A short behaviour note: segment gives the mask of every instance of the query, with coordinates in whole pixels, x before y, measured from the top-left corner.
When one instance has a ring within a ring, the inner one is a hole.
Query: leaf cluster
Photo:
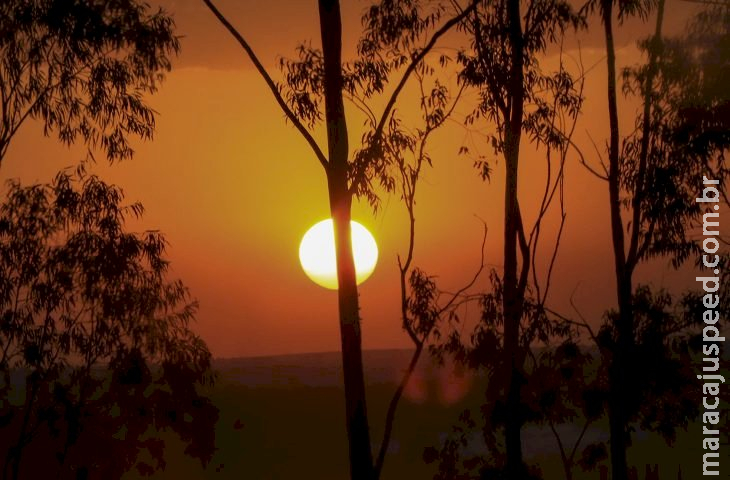
[[[165,73],[171,68],[170,57],[179,51],[179,42],[173,31],[173,19],[162,10],[151,12],[148,4],[135,0],[13,0],[0,2],[0,161],[6,152],[10,141],[27,119],[39,119],[46,135],[53,133],[65,144],[69,145],[80,139],[91,149],[101,149],[110,161],[130,158],[134,152],[129,141],[133,137],[151,139],[154,129],[154,112],[143,96],[156,90]]]
[[[419,135],[407,130],[398,116],[394,103],[395,95],[387,99],[386,88],[393,82],[395,74],[401,74],[410,67],[416,76],[425,77],[435,72],[424,60],[416,60],[429,43],[429,36],[439,25],[447,10],[445,4],[437,1],[419,0],[398,1],[384,0],[371,5],[362,16],[363,31],[358,42],[357,58],[342,63],[343,94],[364,117],[365,131],[360,140],[361,147],[355,150],[349,163],[348,180],[352,194],[367,200],[376,210],[379,202],[378,188],[391,193],[396,186],[392,168],[403,162],[406,155],[413,152],[419,140]],[[322,124],[324,103],[323,92],[324,67],[321,49],[306,43],[298,46],[296,59],[280,59],[279,65],[285,80],[276,86],[291,111],[311,129]],[[431,117],[425,118],[428,126],[442,123],[447,98],[430,100],[442,105],[432,105]],[[382,115],[376,114],[373,105],[376,99],[384,95],[389,103]],[[432,94],[446,96],[445,86],[434,87]],[[449,60],[442,54],[440,60],[443,65]],[[398,92],[404,85],[397,85]]]
[[[522,45],[513,45],[508,14],[508,1],[502,0],[495,2],[485,2],[465,23],[471,42],[471,48],[458,53],[457,59],[461,66],[460,79],[464,84],[478,89],[480,99],[477,107],[466,118],[466,125],[472,125],[482,117],[496,126],[493,132],[489,134],[488,140],[495,158],[504,153],[506,128],[517,113],[510,94],[512,86],[521,83],[524,102],[524,118],[523,129],[536,145],[544,144],[550,147],[561,147],[566,140],[557,129],[554,119],[564,113],[572,117],[576,117],[582,105],[582,97],[576,85],[576,79],[561,66],[558,72],[548,74],[541,70],[537,55],[545,51],[548,45],[558,42],[567,30],[581,28],[585,23],[584,17],[574,10],[570,3],[560,0],[526,2],[520,26],[522,33]],[[514,76],[518,74],[513,67],[513,52],[517,49],[522,53],[522,82]],[[474,163],[485,179],[489,176],[491,161],[482,159]]]
[[[678,429],[687,427],[688,423],[698,415],[698,405],[702,402],[696,387],[696,377],[692,367],[697,350],[701,348],[702,298],[694,292],[688,292],[676,299],[664,290],[656,291],[645,285],[640,285],[635,290],[632,300],[635,323],[634,345],[629,354],[631,368],[624,373],[623,377],[632,394],[625,402],[629,417],[644,430],[659,433],[670,445],[674,440]],[[617,334],[615,326],[616,311],[608,311],[596,338],[604,371],[608,369],[617,345]]]
[[[66,471],[89,478],[116,478],[135,465],[142,474],[164,467],[163,441],[148,436],[149,429],[175,431],[187,446],[186,452],[206,462],[212,457],[217,410],[198,388],[211,384],[210,353],[201,339],[189,329],[198,306],[180,280],[168,280],[169,264],[165,256],[166,241],[159,232],[134,233],[126,231],[125,221],[142,213],[141,204],[123,205],[122,190],[84,173],[61,172],[51,184],[26,186],[10,181],[7,200],[0,206],[0,394],[0,451],[5,452],[5,470],[11,466],[36,479]],[[153,463],[138,460],[141,449],[150,453]],[[49,461],[33,462],[37,454]]]
[[[640,43],[641,49],[649,55],[654,55],[658,61],[623,69],[624,93],[642,98],[649,106],[649,116],[637,115],[635,131],[622,142],[620,177],[624,207],[636,210],[639,224],[636,261],[657,257],[667,257],[676,268],[689,258],[699,256],[701,249],[698,238],[693,233],[702,223],[703,207],[695,199],[704,177],[720,181],[716,187],[727,202],[727,184],[730,174],[725,159],[730,143],[730,96],[723,86],[730,71],[730,7],[713,7],[699,14],[684,37],[657,40],[653,37]],[[648,131],[643,125],[648,120]]]

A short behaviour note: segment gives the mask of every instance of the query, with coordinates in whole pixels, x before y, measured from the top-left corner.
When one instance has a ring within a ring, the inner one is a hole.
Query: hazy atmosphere
[[[182,479],[685,480],[726,474],[728,436],[727,349],[730,273],[730,168],[730,3],[726,0],[165,0],[6,0],[0,8],[0,480]]]
[[[110,166],[101,160],[90,169],[122,187],[128,200],[143,203],[146,216],[134,229],[161,229],[170,243],[169,254],[175,274],[184,280],[201,304],[195,328],[203,336],[215,357],[228,357],[339,350],[338,330],[335,326],[336,294],[313,285],[303,274],[297,256],[298,242],[311,225],[329,216],[325,176],[306,144],[286,120],[244,53],[200,1],[162,3],[175,19],[182,49],[159,92],[148,99],[158,114],[154,142],[134,142],[135,159]],[[491,183],[480,180],[471,158],[456,155],[470,135],[457,121],[472,109],[466,99],[457,109],[455,121],[434,134],[431,149],[435,167],[425,172],[417,208],[419,241],[416,246],[416,264],[442,281],[445,288],[457,287],[474,272],[479,262],[483,218],[489,229],[486,247],[486,263],[501,266],[503,170],[497,163]],[[567,164],[566,223],[560,258],[555,267],[555,300],[560,308],[571,308],[566,299],[572,296],[584,315],[598,325],[602,312],[613,304],[607,189],[572,158]],[[386,195],[377,216],[366,204],[356,204],[353,215],[374,233],[381,257],[373,277],[361,287],[364,348],[391,348],[409,346],[400,326],[398,281],[396,255],[405,251],[408,235],[404,209],[395,195]],[[292,0],[279,2],[221,2],[219,7],[248,39],[265,65],[276,75],[278,58],[295,56],[295,47],[302,42],[319,43],[316,4]],[[595,156],[591,137],[601,149],[608,134],[605,93],[605,55],[600,30],[568,35],[563,49],[573,60],[581,57],[586,70],[585,103],[576,128],[575,141],[587,155]],[[45,183],[62,167],[74,165],[84,156],[85,147],[65,148],[52,138],[41,138],[42,126],[30,122],[20,130],[3,162],[2,177]],[[628,67],[642,61],[635,42],[652,32],[652,26],[632,18],[616,29],[617,63]],[[342,4],[344,59],[353,56],[366,1],[349,1]],[[666,11],[665,34],[679,33],[697,4],[674,0]],[[662,285],[687,284],[691,275],[671,271],[663,260],[639,272]],[[532,216],[542,192],[542,175],[523,175],[519,181],[526,211]],[[632,129],[637,103],[619,96],[622,130]],[[454,52],[460,38],[452,33],[437,51]],[[418,101],[412,88],[399,110],[414,111]],[[352,121],[350,137],[357,141],[362,132],[360,121]],[[528,152],[524,162],[540,170],[539,156]],[[543,64],[555,65],[556,48],[552,46]],[[488,147],[478,137],[474,147],[487,154]],[[37,159],[33,163],[20,160],[30,155]]]

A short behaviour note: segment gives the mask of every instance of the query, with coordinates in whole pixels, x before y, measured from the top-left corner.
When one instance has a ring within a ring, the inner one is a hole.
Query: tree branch
[[[409,218],[409,241],[405,261],[398,256],[401,296],[401,312],[403,323],[403,327],[413,342],[415,346],[411,359],[391,400],[387,411],[382,442],[374,464],[375,480],[379,479],[384,463],[393,430],[396,412],[403,393],[415,370],[426,343],[434,328],[435,324],[428,324],[420,336],[418,330],[409,319],[408,305],[407,277],[413,261],[415,241],[415,199],[417,188],[417,184],[423,164],[426,159],[425,148],[431,134],[445,122],[452,114],[461,97],[464,90],[462,85],[450,106],[438,121],[430,125],[428,119],[431,112],[424,101],[420,104],[427,124],[423,132],[419,134],[419,144],[415,158],[415,167],[399,162],[399,169],[402,181],[402,193]],[[437,320],[461,293],[472,286],[483,269],[484,263],[484,245],[486,241],[486,224],[485,233],[482,245],[482,259],[480,268],[473,280],[465,287],[454,295],[448,305],[435,313]],[[417,74],[422,98],[426,98],[423,88],[423,78]]]
[[[485,222],[483,222],[483,235],[481,249],[481,258],[479,267],[470,281],[465,285],[454,293],[453,293],[451,298],[439,311],[439,315],[441,315],[447,311],[454,303],[456,299],[460,298],[464,293],[474,285],[483,271],[486,264],[485,259],[486,242],[488,233],[488,228]]]
[[[375,141],[379,141],[388,118],[394,107],[398,97],[411,75],[419,64],[432,49],[440,38],[461,21],[475,9],[480,0],[472,0],[469,6],[447,22],[438,30],[434,34],[424,48],[414,56],[411,62],[406,69],[403,75],[389,99],[378,123],[373,138]],[[207,4],[210,0],[204,0]]]
[[[396,413],[399,402],[406,387],[415,369],[423,348],[423,342],[417,345],[410,362],[390,402],[386,416],[385,428],[382,441],[375,464],[375,480],[379,479],[381,474],[382,469],[392,433]]]
[[[250,46],[243,37],[221,13],[210,0],[203,0],[208,7],[216,17],[237,41],[245,51],[257,70],[264,80],[281,108],[286,116],[305,139],[326,171],[329,169],[329,163],[326,157],[312,135],[296,116],[286,103],[271,77],[266,70]]]
[[[654,78],[657,71],[657,66],[664,11],[665,0],[659,0],[655,34],[649,44],[649,64],[644,89],[644,100],[640,151],[638,168],[634,195],[631,202],[632,214],[632,220],[630,236],[629,249],[627,256],[627,268],[632,269],[641,259],[639,252],[639,238],[641,230],[641,213],[642,203],[645,192],[645,187],[650,146],[650,137],[652,133],[651,117],[652,105],[652,90],[654,86]],[[645,242],[650,243],[652,238],[647,238]]]

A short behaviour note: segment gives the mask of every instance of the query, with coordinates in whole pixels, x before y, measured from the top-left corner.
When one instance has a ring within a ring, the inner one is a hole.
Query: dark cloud
[[[264,64],[272,66],[280,56],[291,56],[299,43],[306,41],[318,42],[319,34],[317,0],[295,0],[273,1],[249,0],[216,0],[215,4],[250,43]],[[176,64],[177,67],[200,67],[220,69],[250,68],[250,63],[237,43],[212,14],[201,0],[161,0],[156,3],[174,15],[182,42],[183,50]],[[371,2],[367,0],[342,0],[345,54],[354,53],[354,47],[361,28],[360,19],[364,10]],[[683,0],[668,0],[663,31],[669,36],[682,32],[687,19],[700,7],[696,4]],[[620,48],[633,44],[653,31],[654,18],[645,23],[639,19],[631,19],[616,27],[616,47]],[[590,21],[590,28],[575,35],[569,35],[563,48],[573,49],[579,41],[583,48],[602,48],[604,43],[602,29],[595,15]]]

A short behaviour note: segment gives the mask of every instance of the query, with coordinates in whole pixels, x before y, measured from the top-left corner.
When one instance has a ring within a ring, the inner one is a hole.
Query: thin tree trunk
[[[558,444],[560,454],[563,465],[565,476],[565,480],[573,480],[572,469],[573,471],[573,464],[572,466],[573,456],[569,459],[566,453],[565,448],[559,434],[552,421],[549,422],[549,426]],[[575,450],[572,452],[575,453]]]
[[[383,440],[379,450],[375,465],[373,478],[377,480],[381,476],[385,458],[387,454],[388,447],[394,426],[396,411],[401,398],[415,370],[423,349],[423,344],[418,344],[412,356],[408,366],[392,398],[387,411]]]
[[[363,368],[357,285],[351,243],[351,205],[352,197],[348,187],[348,138],[342,93],[343,85],[341,59],[341,23],[339,2],[335,0],[319,0],[320,22],[325,74],[324,89],[329,156],[329,162],[327,174],[331,215],[334,223],[336,255],[337,259],[338,299],[346,409],[346,422],[349,444],[351,480],[373,480],[373,464],[367,415]]]
[[[630,353],[633,340],[631,293],[632,289],[631,276],[626,267],[623,224],[621,216],[619,158],[619,134],[617,104],[615,55],[612,24],[612,0],[602,0],[602,10],[607,56],[609,125],[610,129],[609,152],[609,174],[608,178],[611,225],[618,306],[619,312],[616,326],[618,339],[609,371],[610,380],[609,409],[610,447],[612,475],[612,480],[628,480],[628,468],[626,454],[627,443],[625,403],[625,373],[628,366],[627,358]]]
[[[626,405],[627,394],[625,374],[631,367],[631,358],[634,347],[634,325],[632,299],[634,269],[640,260],[639,241],[641,226],[641,204],[644,193],[649,149],[651,102],[651,93],[656,72],[657,44],[660,40],[664,6],[664,0],[659,1],[655,34],[649,50],[649,71],[646,78],[641,147],[636,183],[633,194],[631,232],[628,255],[625,250],[623,223],[621,219],[619,157],[619,138],[617,104],[615,55],[612,26],[612,0],[603,0],[603,19],[606,41],[608,76],[608,97],[610,128],[609,161],[609,188],[611,221],[619,313],[616,328],[618,336],[616,349],[610,370],[609,416],[612,480],[628,480],[627,446],[628,436],[626,429],[629,420]]]
[[[519,349],[519,329],[522,312],[522,300],[518,286],[518,274],[517,245],[520,214],[517,195],[519,152],[522,127],[524,94],[523,47],[520,6],[519,0],[508,0],[509,32],[512,50],[511,82],[509,94],[512,106],[505,134],[505,161],[506,167],[505,190],[503,302],[504,326],[504,346],[507,371],[509,376],[506,415],[505,435],[507,463],[507,477],[511,480],[521,480],[524,476],[524,470],[521,439],[521,369]]]
[[[657,7],[657,17],[654,36],[649,45],[648,51],[649,55],[648,69],[643,88],[644,99],[640,150],[638,166],[631,205],[632,210],[631,233],[628,253],[626,262],[628,267],[632,269],[641,260],[640,243],[642,224],[642,202],[646,194],[647,182],[647,170],[649,162],[650,144],[652,133],[652,124],[651,120],[653,97],[654,80],[657,73],[659,51],[661,43],[661,37],[665,0],[659,0]]]

